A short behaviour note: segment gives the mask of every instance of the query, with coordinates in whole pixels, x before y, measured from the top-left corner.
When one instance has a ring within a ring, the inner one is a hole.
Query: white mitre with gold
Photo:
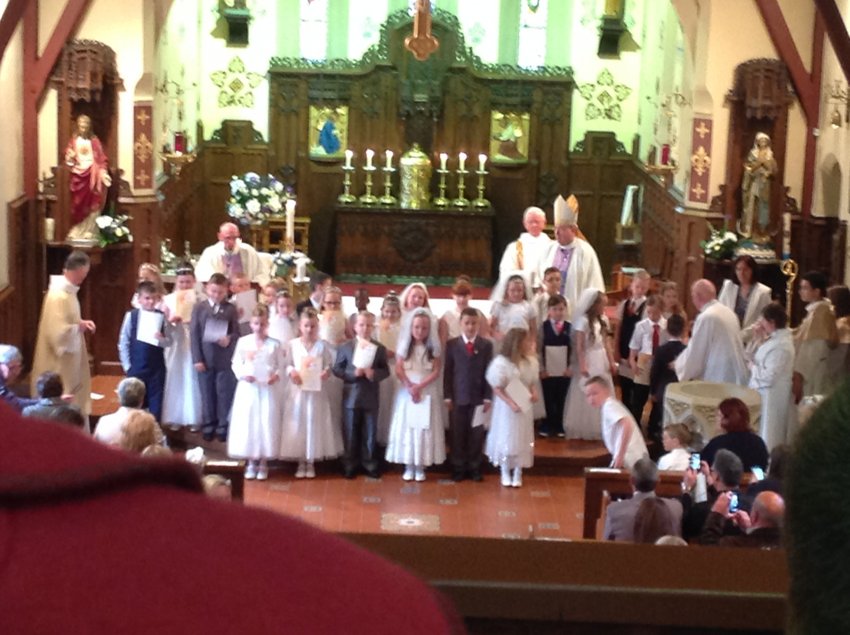
[[[577,198],[572,194],[566,200],[559,194],[554,202],[554,223],[556,226],[561,225],[578,225],[579,206]]]

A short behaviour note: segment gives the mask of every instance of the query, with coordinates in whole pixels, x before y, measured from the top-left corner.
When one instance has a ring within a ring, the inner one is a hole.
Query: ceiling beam
[[[13,36],[16,29],[24,13],[28,0],[9,0],[7,5],[0,20],[0,60],[1,62],[9,42]]]
[[[834,50],[839,63],[844,73],[846,81],[850,82],[850,37],[843,17],[836,5],[835,0],[815,0],[815,5],[825,24],[825,29]]]

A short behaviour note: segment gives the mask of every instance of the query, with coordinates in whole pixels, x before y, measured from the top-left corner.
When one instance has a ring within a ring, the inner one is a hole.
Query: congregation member
[[[666,509],[669,516],[669,525],[665,527],[662,535],[681,536],[681,522],[683,510],[681,502],[674,499],[657,497],[655,492],[659,478],[658,469],[653,461],[647,457],[643,457],[634,462],[630,470],[630,482],[633,492],[631,498],[612,502],[607,506],[603,534],[604,540],[627,542],[635,542],[635,521],[639,508],[645,500],[657,498]]]
[[[227,300],[228,284],[227,278],[222,273],[213,273],[205,285],[207,300],[196,304],[191,315],[191,346],[193,363],[198,375],[202,400],[203,418],[202,431],[204,440],[209,441],[216,437],[223,442],[227,441],[228,423],[236,382],[232,369],[232,360],[238,337],[239,328],[236,307]]]
[[[682,315],[674,312],[667,318],[667,331],[668,341],[657,348],[653,357],[650,369],[649,386],[652,404],[648,424],[648,430],[656,431],[661,428],[664,412],[664,401],[666,390],[669,384],[679,381],[673,367],[676,359],[686,347],[683,338],[686,321]]]
[[[79,301],[77,295],[90,270],[90,258],[82,251],[73,251],[66,258],[61,275],[52,275],[42,304],[31,377],[31,392],[34,392],[34,382],[43,372],[52,371],[59,373],[66,391],[73,396],[73,402],[86,417],[91,413],[91,374],[85,333],[94,334],[96,327],[94,321],[82,319]]]
[[[651,383],[650,378],[653,359],[659,348],[668,340],[667,321],[662,315],[662,300],[658,295],[652,295],[646,300],[645,313],[646,317],[636,325],[628,345],[629,351],[629,363],[634,379],[634,383],[630,403],[624,401],[637,422],[641,424],[645,406],[651,391]],[[659,440],[661,435],[660,422],[651,421],[646,431],[648,438]]]
[[[770,303],[764,309],[759,321],[755,324],[753,342],[761,342],[756,349],[751,367],[750,388],[758,391],[761,397],[761,409],[760,434],[769,451],[778,445],[790,442],[796,427],[796,408],[794,404],[792,389],[795,350],[792,334],[786,327],[787,317],[784,307],[777,303]]]
[[[662,435],[662,443],[665,454],[658,458],[658,469],[664,471],[684,471],[690,466],[692,434],[686,425],[681,423],[672,423],[664,428]]]
[[[231,222],[225,222],[219,228],[217,235],[218,242],[204,249],[195,268],[196,277],[200,282],[205,283],[216,273],[222,274],[229,279],[235,274],[244,273],[253,284],[265,285],[269,280],[269,267],[264,266],[256,250],[251,245],[241,242],[239,228]]]
[[[142,410],[137,410],[130,413],[121,429],[119,437],[115,447],[134,454],[141,454],[145,449],[163,443],[163,436],[155,418],[149,412]]]
[[[389,377],[389,372],[386,348],[372,337],[374,330],[374,314],[362,309],[358,314],[354,323],[355,338],[344,342],[338,348],[332,373],[343,382],[342,404],[343,408],[343,460],[344,477],[351,479],[361,467],[370,478],[380,478],[377,437],[380,402],[380,384]]]
[[[578,200],[572,195],[567,201],[559,194],[554,203],[554,213],[556,242],[552,243],[547,252],[540,262],[540,278],[547,267],[556,267],[561,272],[561,287],[558,292],[567,299],[570,308],[578,306],[579,297],[587,289],[605,289],[604,279],[596,252],[588,242],[579,236],[578,217]]]
[[[727,398],[719,403],[717,413],[717,417],[722,433],[709,440],[701,452],[701,458],[710,465],[713,461],[715,454],[722,449],[731,451],[742,461],[744,471],[750,472],[754,466],[765,470],[768,464],[769,452],[763,439],[751,429],[749,409],[743,401],[737,398]]]
[[[460,318],[461,334],[446,341],[444,358],[443,395],[449,414],[450,457],[452,464],[452,479],[457,482],[467,477],[476,482],[483,480],[481,469],[484,443],[487,431],[483,420],[492,407],[492,388],[486,380],[486,372],[493,356],[493,343],[479,335],[480,316],[478,310],[468,307],[462,311]],[[476,421],[477,411],[480,415]]]
[[[26,408],[38,404],[38,398],[20,397],[12,390],[12,386],[20,376],[23,365],[23,359],[19,349],[14,346],[2,344],[0,348],[0,398],[8,404],[18,412],[22,412]],[[39,387],[36,382],[36,395]]]
[[[637,324],[643,320],[649,286],[651,277],[644,269],[635,272],[628,287],[628,297],[617,306],[616,312],[617,320],[614,332],[613,351],[614,360],[618,365],[617,373],[622,402],[630,408],[633,401],[634,374],[630,360],[630,344]]]
[[[543,278],[539,274],[541,265],[553,241],[544,231],[546,224],[546,216],[544,211],[538,207],[532,206],[526,209],[523,214],[523,226],[526,231],[521,233],[517,240],[508,244],[505,249],[499,265],[499,277],[505,277],[517,271],[525,272],[533,289],[539,286]]]
[[[747,345],[753,337],[753,328],[761,316],[764,309],[771,301],[772,294],[770,287],[758,282],[757,264],[754,258],[748,255],[736,257],[734,266],[737,283],[728,279],[724,280],[718,297],[719,302],[733,311],[738,318],[741,329],[742,342]]]
[[[638,507],[634,520],[633,537],[633,542],[637,544],[655,544],[660,539],[670,535],[680,527],[680,519],[676,519],[662,498],[649,498],[642,501]]]
[[[142,412],[145,395],[145,384],[138,378],[128,377],[120,381],[117,388],[119,407],[115,412],[101,416],[94,430],[94,438],[108,445],[117,445],[120,441],[123,428],[132,413]]]
[[[398,343],[396,369],[399,384],[394,404],[386,453],[386,461],[404,465],[403,480],[421,482],[426,480],[426,466],[442,464],[446,459],[442,401],[440,397],[441,387],[439,382],[442,365],[442,352],[433,315],[429,308],[419,307],[411,310],[403,324]]]
[[[639,459],[648,455],[648,451],[639,426],[625,405],[616,399],[611,385],[606,377],[594,376],[587,382],[586,391],[586,398],[593,407],[599,409],[601,421],[600,423],[602,438],[606,448],[612,457],[610,467],[630,469]]]
[[[833,353],[831,365],[837,381],[850,375],[850,289],[845,285],[835,285],[828,288],[827,295],[835,314],[838,344]]]
[[[161,423],[172,428],[187,427],[191,430],[198,431],[203,421],[202,401],[198,374],[193,366],[191,343],[191,317],[198,298],[195,288],[196,281],[192,267],[185,263],[178,266],[176,270],[174,291],[164,297],[163,304],[167,319],[171,326],[171,345],[165,348],[165,364],[166,370]]]
[[[314,271],[310,276],[310,293],[307,299],[297,304],[295,309],[296,315],[300,317],[302,311],[306,308],[311,308],[318,313],[321,312],[323,299],[325,290],[333,286],[333,279],[329,274],[319,271]]]
[[[838,342],[836,320],[827,297],[827,277],[817,270],[802,275],[799,284],[799,297],[806,306],[806,313],[801,323],[794,332],[795,352],[793,388],[795,399],[798,403],[804,396],[829,395],[836,382],[831,372],[830,357]]]
[[[782,495],[784,492],[785,477],[788,471],[792,453],[791,446],[787,444],[783,444],[774,447],[770,452],[768,470],[763,480],[751,482],[748,486],[746,496],[751,501],[760,493],[764,491],[772,491]]]
[[[716,301],[716,288],[709,280],[701,279],[692,284],[691,297],[699,313],[694,323],[692,335],[685,349],[675,361],[675,370],[680,381],[698,380],[746,385],[748,377],[738,318],[732,310]]]
[[[710,464],[703,459],[700,471],[706,480],[706,500],[697,500],[695,489],[698,472],[689,468],[684,475],[682,485],[683,494],[680,499],[683,507],[682,536],[689,541],[698,539],[710,511],[718,497],[727,493],[736,494],[740,510],[749,511],[749,502],[742,494],[739,488],[743,477],[744,466],[737,454],[725,449],[719,449]],[[734,526],[727,519],[725,531],[736,533]]]
[[[566,300],[559,294],[554,294],[548,298],[548,318],[541,324],[538,347],[541,385],[545,409],[545,416],[540,426],[539,433],[541,437],[555,436],[559,438],[565,437],[564,424],[564,409],[572,375],[571,360],[571,324],[566,319],[567,309]]]
[[[238,339],[232,357],[232,371],[237,381],[234,395],[227,442],[227,452],[229,456],[246,460],[245,479],[267,480],[268,476],[268,461],[279,457],[281,438],[281,404],[276,386],[283,373],[284,360],[280,342],[268,336],[268,312],[265,306],[259,304],[253,311],[249,321],[251,333]]]
[[[777,549],[782,547],[782,537],[781,533],[785,512],[785,503],[781,496],[775,492],[765,491],[755,497],[750,512],[739,510],[733,512],[729,509],[733,494],[728,492],[716,499],[706,519],[698,542],[703,545],[715,545],[725,547],[738,547],[764,549]],[[739,530],[731,534],[726,533],[726,526],[730,521]]]
[[[36,403],[25,408],[22,413],[24,417],[29,417],[53,420],[64,417],[67,410],[72,410],[81,415],[77,407],[66,402],[63,398],[64,391],[60,376],[55,372],[47,371],[37,378],[36,385],[38,399]]]
[[[155,307],[160,303],[160,297],[154,283],[147,281],[138,283],[137,292],[139,308],[133,308],[125,314],[120,331],[118,344],[119,358],[126,376],[138,378],[144,382],[146,389],[143,407],[147,408],[158,421],[162,421],[163,398],[166,379],[165,347],[172,345],[171,327],[163,312]]]

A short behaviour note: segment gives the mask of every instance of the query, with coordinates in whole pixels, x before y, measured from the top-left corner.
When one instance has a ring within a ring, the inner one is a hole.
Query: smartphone
[[[738,496],[732,492],[729,499],[729,506],[728,510],[729,514],[735,514],[738,510]]]
[[[690,457],[690,465],[689,467],[695,471],[699,471],[700,467],[700,453],[692,453]]]
[[[764,479],[764,473],[761,467],[755,466],[751,466],[751,472],[756,481],[760,481]]]

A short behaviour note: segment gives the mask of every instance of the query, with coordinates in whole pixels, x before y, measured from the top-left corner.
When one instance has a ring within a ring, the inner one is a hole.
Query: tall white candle
[[[350,169],[352,165],[353,151],[349,149],[348,148],[345,152],[345,167]]]
[[[371,149],[367,149],[366,152],[366,156],[367,160],[366,165],[367,168],[372,168],[373,166],[372,159],[373,161],[374,151]]]
[[[463,152],[459,152],[459,171],[463,171],[465,168],[465,162],[467,158],[467,154]]]
[[[286,200],[286,226],[285,241],[288,246],[294,244],[294,224],[296,201],[292,199]]]
[[[782,258],[785,259],[790,258],[791,230],[791,213],[786,211],[783,215],[783,231],[782,254]]]
[[[478,155],[479,161],[479,171],[484,171],[485,169],[485,165],[487,158],[488,157],[484,154],[482,153]]]
[[[299,258],[296,262],[296,278],[299,280],[304,280],[306,277],[306,262],[303,258]]]
[[[386,168],[388,169],[392,168],[392,164],[393,152],[390,150],[386,150],[385,154],[386,158]]]
[[[446,170],[448,154],[444,152],[439,154],[440,160],[440,169],[442,170]]]

